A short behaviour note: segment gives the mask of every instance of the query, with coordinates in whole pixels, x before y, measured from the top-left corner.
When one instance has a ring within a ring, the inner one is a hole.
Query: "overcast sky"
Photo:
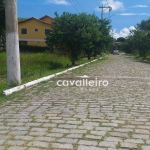
[[[150,0],[32,0],[34,1],[28,0],[18,0],[18,16],[21,17],[25,18],[34,17],[39,18],[45,15],[48,15],[52,17],[55,17],[54,12],[56,12],[57,11],[60,16],[63,12],[78,13],[84,12],[91,13],[95,13],[100,19],[101,17],[101,9],[98,7],[103,5],[106,6],[110,6],[112,7],[112,11],[110,12],[106,10],[105,10],[104,14],[104,18],[108,18],[111,19],[111,23],[113,31],[112,34],[115,38],[121,37],[125,37],[129,34],[129,30],[133,30],[135,25],[143,20],[147,20],[149,18],[150,14]]]

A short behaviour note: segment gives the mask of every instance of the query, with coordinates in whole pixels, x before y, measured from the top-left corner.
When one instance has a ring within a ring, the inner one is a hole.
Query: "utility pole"
[[[6,46],[7,64],[7,83],[9,87],[17,85],[21,83],[20,65],[20,59],[19,46],[18,29],[18,24],[17,7],[17,0],[5,0],[5,9],[6,27]]]
[[[112,7],[108,6],[101,5],[103,6],[99,7],[100,8],[102,9],[101,16],[101,20],[103,20],[103,14],[105,10],[109,9],[110,12],[112,9]]]

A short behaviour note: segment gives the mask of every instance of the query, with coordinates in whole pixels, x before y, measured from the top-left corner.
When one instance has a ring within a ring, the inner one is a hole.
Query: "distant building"
[[[38,19],[33,17],[25,20],[18,23],[19,40],[20,45],[24,45],[41,46],[46,46],[45,40],[46,36],[46,34],[49,34],[51,30],[52,21],[53,22],[55,22],[55,19],[51,18],[52,17],[45,15],[47,16],[44,16]]]

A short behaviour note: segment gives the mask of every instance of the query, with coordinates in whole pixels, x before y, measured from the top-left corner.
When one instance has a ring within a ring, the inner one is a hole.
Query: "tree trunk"
[[[75,66],[76,65],[75,60],[76,59],[72,59],[71,62],[72,62],[72,66]]]
[[[97,54],[97,50],[95,50],[94,53],[94,58],[96,59]]]
[[[17,8],[17,1],[15,0],[5,0],[5,12],[6,18],[6,45],[7,63],[7,82],[8,86],[13,86],[17,85],[21,83],[20,66],[20,61],[19,46],[18,29],[18,25]]]
[[[91,58],[91,54],[89,52],[88,54],[88,60],[92,59]]]

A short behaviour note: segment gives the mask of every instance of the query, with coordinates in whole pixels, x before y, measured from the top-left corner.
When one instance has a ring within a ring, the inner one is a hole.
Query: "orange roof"
[[[38,19],[41,20],[47,17],[51,19],[55,20],[55,19],[47,15],[44,16]]]
[[[41,22],[47,24],[52,24],[41,20],[44,19],[42,18],[49,17],[51,19],[56,20],[46,15],[44,16],[43,17],[38,19],[34,17],[29,18],[25,20],[19,22],[17,23],[22,23],[33,19]]]

